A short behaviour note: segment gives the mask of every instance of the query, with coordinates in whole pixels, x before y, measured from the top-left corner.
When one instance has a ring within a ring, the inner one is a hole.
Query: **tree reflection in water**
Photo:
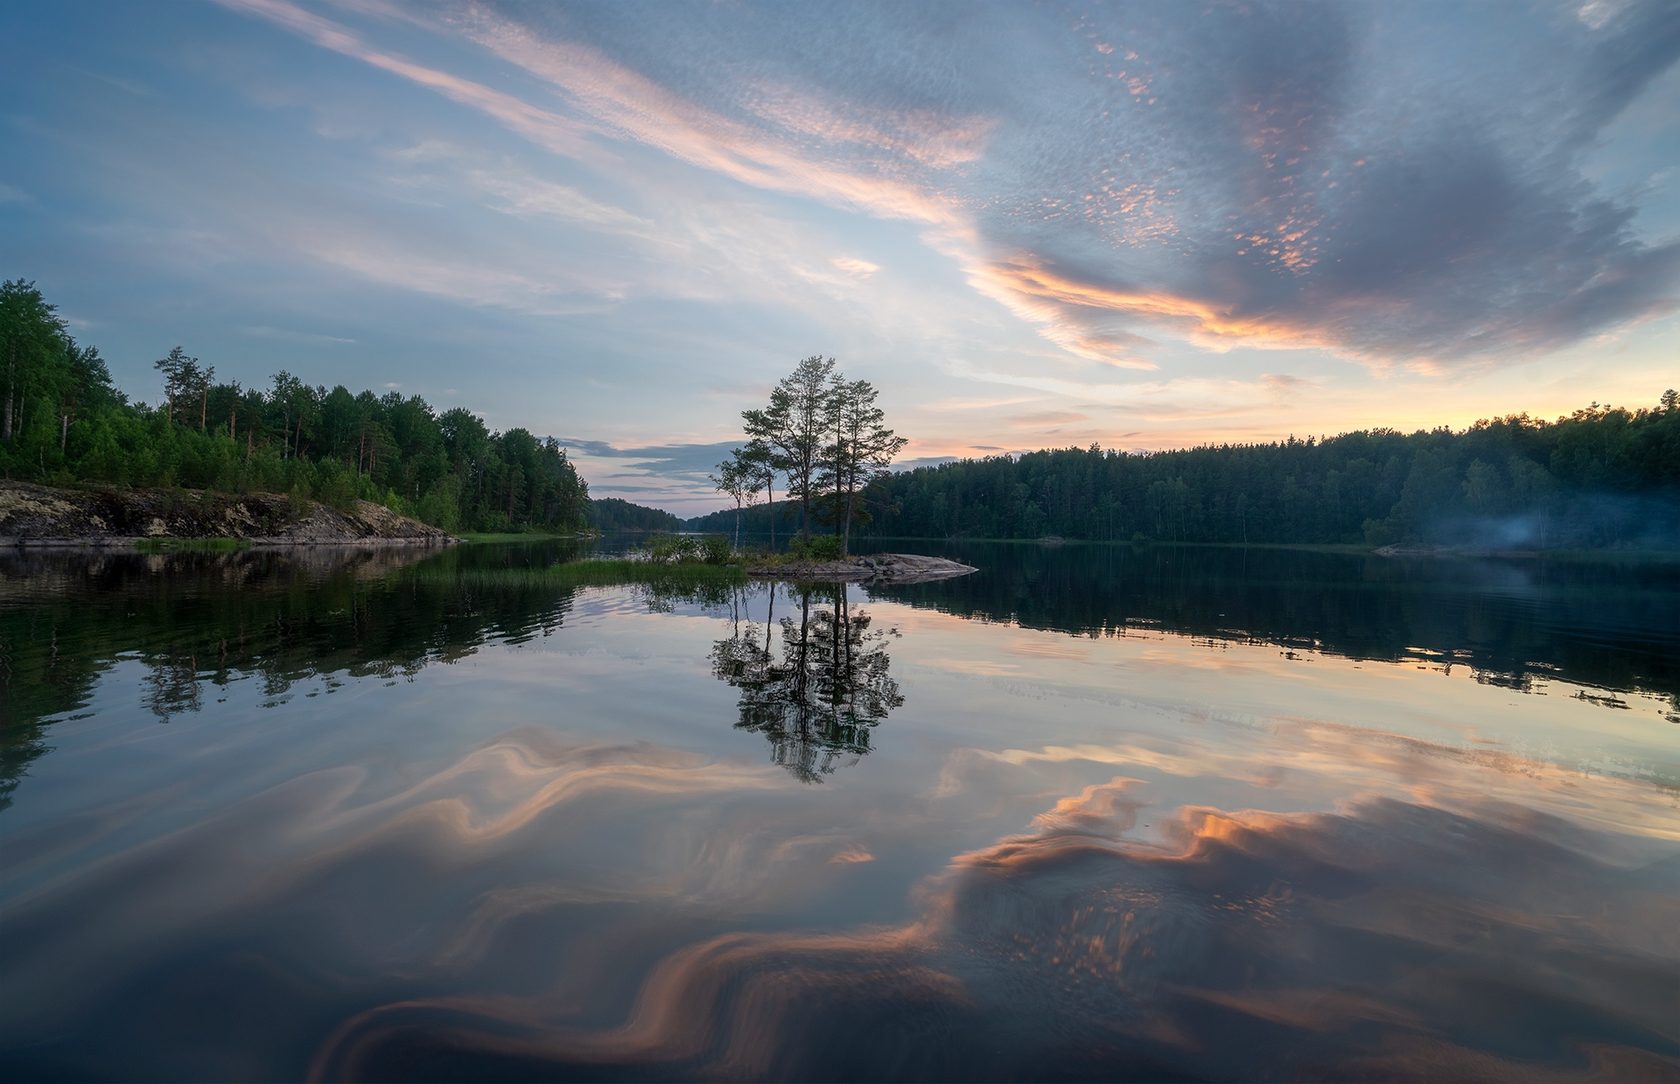
[[[738,728],[763,734],[772,745],[772,760],[805,782],[819,782],[843,763],[852,763],[870,751],[872,729],[905,701],[891,673],[886,641],[899,635],[897,628],[872,629],[872,617],[863,610],[852,611],[845,584],[771,586],[764,625],[740,619],[743,598],[735,601],[733,635],[715,642],[710,656],[714,675],[740,691]],[[780,648],[773,644],[777,596],[786,590],[785,602],[796,607],[796,613],[779,618]]]

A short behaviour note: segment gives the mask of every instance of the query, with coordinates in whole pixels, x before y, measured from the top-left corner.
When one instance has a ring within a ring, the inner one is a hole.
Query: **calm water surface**
[[[10,1079],[740,1079],[1680,1079],[1680,574],[1674,567],[1399,561],[1290,552],[1085,546],[878,544],[953,555],[984,570],[959,581],[885,588],[555,589],[527,573],[576,554],[552,542],[410,555],[0,556],[0,1069]]]

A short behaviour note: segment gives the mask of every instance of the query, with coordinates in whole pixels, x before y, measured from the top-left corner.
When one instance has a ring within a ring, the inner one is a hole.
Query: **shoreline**
[[[9,481],[0,482],[0,546],[17,549],[129,551],[344,546],[368,548],[394,546],[449,546],[461,541],[454,535],[366,500],[338,507],[319,501],[266,492],[232,493],[205,490],[125,489],[110,487],[68,488]]]
[[[81,550],[124,553],[159,554],[201,552],[233,552],[252,549],[341,548],[441,548],[462,544],[466,541],[455,536],[431,537],[389,537],[373,536],[344,539],[299,539],[280,537],[257,537],[149,535],[141,536],[20,537],[0,536],[0,549],[72,551]]]

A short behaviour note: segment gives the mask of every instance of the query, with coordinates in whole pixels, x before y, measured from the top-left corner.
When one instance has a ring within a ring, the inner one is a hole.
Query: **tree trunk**
[[[767,476],[767,497],[768,501],[770,532],[771,553],[776,552],[776,539],[775,526],[776,516],[774,508],[773,487],[773,472]]]
[[[852,519],[855,500],[855,481],[848,479],[844,509],[841,554],[842,559],[849,559],[849,532]]]
[[[7,384],[3,423],[0,423],[0,443],[10,443],[12,439],[14,420],[14,412],[17,344],[14,340],[10,345],[7,375]]]
[[[207,416],[208,386],[207,384],[201,393],[201,432],[207,431]]]
[[[61,435],[60,448],[61,456],[65,454],[67,445],[67,436],[69,420],[69,414],[61,414]]]
[[[808,463],[802,474],[801,497],[800,538],[808,544],[809,536],[809,509],[812,471]]]

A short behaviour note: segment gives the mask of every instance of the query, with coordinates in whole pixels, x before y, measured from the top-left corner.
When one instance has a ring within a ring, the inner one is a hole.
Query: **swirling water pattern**
[[[893,589],[558,590],[526,574],[568,551],[497,546],[418,561],[411,555],[38,558],[1,567],[0,1068],[15,1079],[1228,1079],[1279,1078],[1680,1079],[1680,754],[1675,721],[1676,583],[1660,570],[1398,568],[1351,558],[1028,548],[989,551],[971,580]]]

